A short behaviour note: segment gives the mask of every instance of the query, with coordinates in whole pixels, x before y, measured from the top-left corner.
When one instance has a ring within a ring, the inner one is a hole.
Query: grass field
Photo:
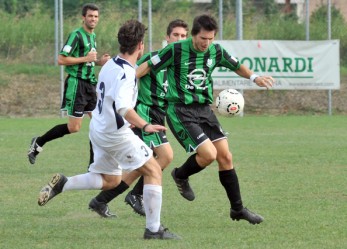
[[[98,191],[83,191],[65,192],[43,207],[37,205],[38,192],[54,173],[61,172],[68,176],[86,172],[88,158],[88,119],[86,119],[81,132],[54,141],[45,145],[44,150],[39,156],[34,167],[29,165],[26,154],[30,140],[35,135],[39,135],[56,124],[63,123],[66,119],[52,118],[0,119],[0,163],[1,167],[0,182],[1,195],[0,202],[0,249],[37,248],[77,249],[86,248],[143,248],[254,248],[289,249],[346,248],[347,242],[347,116],[246,116],[242,118],[219,118],[225,130],[229,132],[229,144],[234,156],[234,162],[239,177],[244,204],[250,209],[264,216],[265,220],[262,224],[254,226],[244,221],[236,222],[229,219],[229,205],[225,193],[218,180],[217,167],[215,163],[199,174],[191,177],[191,184],[197,198],[192,202],[188,202],[180,196],[170,176],[169,171],[164,172],[162,223],[184,238],[180,241],[146,241],[142,239],[144,229],[145,219],[135,214],[124,202],[125,193],[110,203],[111,210],[117,213],[118,219],[103,219],[87,209],[89,201]],[[183,163],[187,156],[169,132],[169,137],[175,153],[175,158],[170,168]]]

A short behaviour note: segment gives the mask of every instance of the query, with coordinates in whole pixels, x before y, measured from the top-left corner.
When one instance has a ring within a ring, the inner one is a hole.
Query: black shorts
[[[68,116],[79,117],[83,117],[84,113],[91,112],[95,109],[96,105],[97,98],[96,93],[96,86],[91,84],[89,81],[73,77],[69,75],[65,80],[64,91],[63,99],[61,109],[63,111],[67,111]]]
[[[150,106],[145,105],[141,103],[138,103],[135,108],[136,111],[140,117],[146,121],[151,124],[156,124],[165,126],[165,113],[162,109]],[[149,133],[145,132],[141,129],[137,128],[133,128],[134,133],[140,137],[145,143],[145,144],[151,148],[159,147],[163,144],[169,143],[166,136],[166,132],[162,131],[155,133]]]
[[[209,105],[201,104],[193,104],[189,105],[179,104],[169,104],[167,111],[167,121],[170,128],[173,134],[179,142],[185,149],[188,152],[192,152],[196,150],[199,145],[203,143],[206,139],[210,139],[212,142],[215,141],[226,138],[221,126],[217,118]]]

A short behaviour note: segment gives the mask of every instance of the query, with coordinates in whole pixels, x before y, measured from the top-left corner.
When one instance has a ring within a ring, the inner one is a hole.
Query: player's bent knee
[[[79,132],[79,131],[81,128],[81,126],[69,126],[69,129],[70,133],[74,133]]]
[[[105,190],[113,189],[113,188],[117,187],[120,183],[122,179],[121,176],[102,175],[103,179],[103,185],[102,189]]]
[[[217,157],[218,165],[219,163],[220,167],[226,167],[226,169],[232,168],[232,154],[230,153],[226,153],[226,154],[218,156]]]
[[[166,158],[162,160],[161,161],[161,162],[158,161],[160,165],[161,169],[164,169],[168,167],[173,160],[173,158]]]
[[[216,154],[210,153],[203,153],[205,154],[200,154],[201,159],[203,160],[205,165],[207,166],[211,164],[214,160],[215,161],[217,157],[216,158]]]

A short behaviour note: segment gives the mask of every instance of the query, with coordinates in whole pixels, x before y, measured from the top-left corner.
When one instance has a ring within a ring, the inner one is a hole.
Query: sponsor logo
[[[207,88],[208,88],[205,84],[206,79],[207,79],[205,70],[201,69],[195,69],[187,75],[190,85],[186,85],[186,89],[197,89],[204,90]]]

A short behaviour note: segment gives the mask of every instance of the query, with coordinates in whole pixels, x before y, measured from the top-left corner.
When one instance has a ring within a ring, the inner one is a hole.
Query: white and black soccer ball
[[[216,100],[216,107],[219,113],[224,116],[231,116],[238,115],[243,112],[244,106],[244,98],[242,94],[236,90],[234,89],[226,89],[222,91],[221,91],[217,97]]]

